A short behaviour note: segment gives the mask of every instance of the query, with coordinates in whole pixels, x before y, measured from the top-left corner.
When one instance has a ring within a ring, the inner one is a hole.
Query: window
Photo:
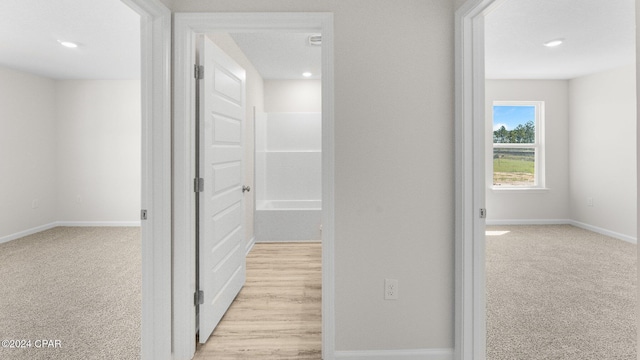
[[[518,102],[493,102],[493,188],[544,188],[544,164],[543,119],[544,103],[537,101],[522,101]]]

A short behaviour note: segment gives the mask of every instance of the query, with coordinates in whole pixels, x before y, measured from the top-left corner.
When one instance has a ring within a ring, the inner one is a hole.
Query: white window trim
[[[531,106],[535,107],[535,136],[536,142],[532,144],[512,143],[501,143],[497,144],[492,141],[492,152],[494,148],[535,148],[534,186],[528,186],[509,185],[495,186],[492,184],[491,189],[497,191],[547,190],[546,186],[545,141],[545,133],[544,129],[545,121],[545,106],[544,101],[494,101],[492,104],[492,113],[491,120],[493,124],[493,106]],[[493,162],[492,160],[490,172],[493,180]],[[493,125],[492,129],[491,139],[493,139]]]

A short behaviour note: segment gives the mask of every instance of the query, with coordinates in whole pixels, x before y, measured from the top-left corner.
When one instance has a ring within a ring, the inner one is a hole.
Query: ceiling
[[[507,0],[485,17],[485,55],[486,77],[494,79],[569,79],[606,70],[633,63],[635,59],[635,0]],[[554,48],[545,47],[542,43],[559,38],[566,40],[563,44]]]
[[[311,72],[312,76],[308,79],[321,79],[321,46],[311,46],[308,42],[308,37],[313,34],[303,33],[264,32],[266,33],[238,33],[230,34],[234,40],[264,79],[307,79],[302,76],[302,72]]]
[[[140,16],[118,0],[1,0],[0,7],[2,18],[0,25],[0,65],[54,79],[138,79],[140,75]],[[59,44],[58,40],[76,42],[79,46],[74,49],[65,48]]]
[[[569,79],[629,64],[635,61],[635,0],[506,0],[486,17],[486,74],[488,78],[551,79]],[[56,79],[131,79],[140,77],[139,16],[119,0],[1,0],[0,7],[4,19],[0,23],[0,65]],[[320,48],[307,45],[308,33],[266,33],[235,33],[232,37],[265,79],[302,79],[301,72],[310,71],[316,79],[320,78]],[[543,47],[543,42],[562,37],[566,42],[557,48]],[[80,45],[77,49],[69,49],[61,46],[57,40],[73,41]]]
[[[0,65],[54,79],[140,79],[140,16],[119,0],[0,0],[0,13],[4,16],[0,25]],[[242,33],[232,34],[235,41],[265,79],[303,79],[302,72],[312,72],[311,79],[319,79],[321,67],[320,47],[309,46],[307,39],[310,34],[300,33]],[[58,41],[70,41],[79,44],[77,48],[71,49],[61,46]]]

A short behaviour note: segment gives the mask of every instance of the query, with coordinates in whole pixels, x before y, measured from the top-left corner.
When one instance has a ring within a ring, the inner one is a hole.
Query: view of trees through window
[[[493,182],[493,186],[530,187],[536,186],[535,168],[536,154],[536,106],[511,105],[493,105]]]
[[[507,130],[505,125],[499,126],[501,127],[493,132],[493,143],[535,143],[535,124],[533,120],[529,120],[524,124],[518,124],[516,128],[512,130]]]

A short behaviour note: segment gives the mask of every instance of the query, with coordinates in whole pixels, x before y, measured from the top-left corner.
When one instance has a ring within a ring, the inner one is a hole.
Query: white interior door
[[[199,289],[203,291],[204,299],[199,309],[199,342],[205,343],[245,283],[245,252],[243,223],[244,219],[242,143],[245,114],[245,70],[234,61],[204,35],[198,39],[198,56],[200,65],[204,66],[204,76],[199,82],[199,175],[204,181],[204,189],[199,194]]]

